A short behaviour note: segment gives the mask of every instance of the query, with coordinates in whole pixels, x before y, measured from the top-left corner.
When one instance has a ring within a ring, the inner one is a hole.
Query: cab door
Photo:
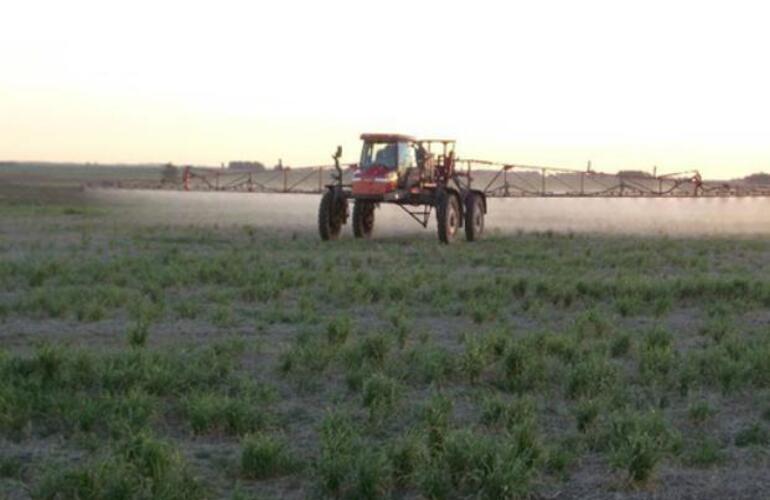
[[[420,173],[417,165],[415,145],[407,142],[398,142],[398,164],[399,188],[405,189],[409,189],[419,184],[420,178]]]

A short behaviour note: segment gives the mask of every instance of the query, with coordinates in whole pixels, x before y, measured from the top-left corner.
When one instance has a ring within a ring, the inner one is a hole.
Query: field
[[[69,170],[46,177],[33,170],[0,172],[0,497],[17,498],[637,498],[768,498],[770,487],[770,239],[763,235],[686,237],[560,231],[494,231],[481,243],[439,246],[432,232],[385,231],[380,239],[363,242],[348,238],[322,245],[313,230],[314,210],[304,210],[309,222],[282,230],[279,215],[208,219],[179,218],[177,212],[81,193],[76,187],[81,171]]]

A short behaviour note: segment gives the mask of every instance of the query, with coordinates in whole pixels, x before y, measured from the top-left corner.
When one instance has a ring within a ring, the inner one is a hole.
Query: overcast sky
[[[239,158],[298,165],[326,163],[337,144],[345,146],[345,159],[355,161],[361,131],[386,131],[457,138],[460,156],[529,164],[583,168],[589,159],[597,169],[653,168],[664,171],[698,168],[709,177],[730,177],[770,168],[770,130],[769,9],[760,2],[722,1],[590,1],[473,2],[429,1],[189,1],[5,1],[0,34],[0,159],[217,164]]]

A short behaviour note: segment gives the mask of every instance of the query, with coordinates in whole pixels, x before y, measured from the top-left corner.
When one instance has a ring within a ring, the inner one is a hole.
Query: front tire
[[[328,189],[322,197],[318,214],[318,221],[319,233],[323,241],[335,240],[339,237],[345,217],[345,200],[340,198],[334,190]]]
[[[442,191],[438,194],[436,206],[438,233],[439,240],[443,243],[448,244],[453,241],[460,225],[460,208],[457,196],[452,193]]]
[[[355,238],[361,238],[370,239],[372,235],[374,226],[375,216],[374,212],[375,208],[375,203],[370,201],[360,200],[356,200],[354,204],[353,213],[353,230]]]
[[[466,205],[464,225],[467,241],[474,241],[481,238],[484,230],[484,205],[482,196],[476,193],[470,192],[466,199]]]

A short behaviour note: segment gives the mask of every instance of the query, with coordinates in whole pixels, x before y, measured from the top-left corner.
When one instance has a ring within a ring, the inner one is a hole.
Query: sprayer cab
[[[363,142],[359,164],[352,178],[352,194],[356,197],[370,197],[374,199],[387,199],[391,194],[431,186],[450,177],[454,158],[454,141],[445,140],[439,141],[418,140],[411,136],[396,134],[363,134],[361,138]],[[434,153],[435,143],[440,143],[440,152]]]

